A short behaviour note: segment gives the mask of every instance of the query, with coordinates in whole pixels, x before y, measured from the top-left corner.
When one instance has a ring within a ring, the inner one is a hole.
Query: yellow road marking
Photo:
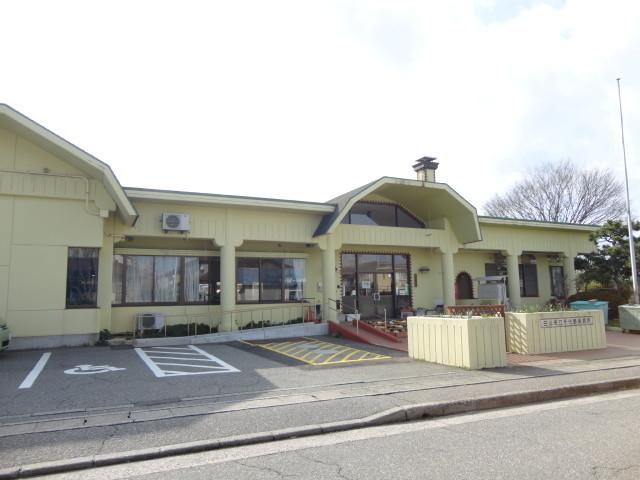
[[[354,348],[347,346],[316,340],[306,337],[298,337],[304,340],[296,341],[261,343],[240,340],[242,343],[263,348],[302,362],[315,366],[346,363],[367,360],[373,360],[390,359],[392,357]],[[318,349],[340,349],[323,360],[319,361],[327,353],[319,353],[309,359],[310,356],[316,353]],[[318,347],[311,350],[303,354],[304,348],[300,352],[300,344],[313,345]],[[360,358],[352,358],[359,354]],[[342,354],[345,357],[339,358]]]
[[[286,342],[286,344],[281,344],[275,343],[271,344],[274,346],[268,347],[279,353],[289,353],[288,349],[293,346],[295,351],[295,345],[297,345],[303,343],[307,343],[305,342],[307,341],[303,340],[302,341],[294,342]],[[260,346],[264,346],[261,343]]]
[[[334,355],[338,355],[343,352],[350,349],[350,347],[341,347],[341,350]],[[312,354],[317,353],[317,351],[313,350],[303,356],[302,358],[306,358],[308,356]],[[320,353],[322,354],[317,355],[314,359],[323,355],[325,355],[325,353]],[[332,345],[333,348],[336,345]]]
[[[321,342],[304,342],[304,344],[302,345],[297,345],[292,348],[293,349],[286,350],[286,353],[294,354],[293,352],[297,352],[295,354],[299,354],[306,350],[308,345],[315,345],[319,348],[323,347],[322,346]]]
[[[339,355],[343,353],[349,349],[353,350],[355,350],[349,347],[348,346],[347,350],[341,351],[333,354],[326,359],[322,362],[320,363],[328,363],[332,360]],[[345,357],[345,359],[352,355],[353,355],[354,352],[352,352]]]
[[[357,350],[355,350],[349,354],[342,359],[343,361],[347,361],[348,360],[359,351]]]

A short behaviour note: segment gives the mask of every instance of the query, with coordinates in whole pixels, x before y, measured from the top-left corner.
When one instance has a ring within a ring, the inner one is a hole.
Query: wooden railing
[[[498,316],[505,317],[505,310],[504,305],[500,304],[495,305],[459,305],[446,307],[447,314],[454,315],[491,316]]]

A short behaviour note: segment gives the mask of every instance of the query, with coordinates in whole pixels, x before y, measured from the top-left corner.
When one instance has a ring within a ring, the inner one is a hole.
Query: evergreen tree
[[[587,284],[594,281],[605,287],[613,286],[621,293],[628,295],[631,290],[631,268],[629,246],[628,229],[627,224],[619,220],[608,220],[601,228],[590,236],[596,247],[595,251],[576,259],[576,268],[583,271],[582,276],[582,281]],[[632,225],[634,232],[640,233],[640,221],[634,221]],[[640,251],[640,240],[636,234],[634,238],[636,252]]]

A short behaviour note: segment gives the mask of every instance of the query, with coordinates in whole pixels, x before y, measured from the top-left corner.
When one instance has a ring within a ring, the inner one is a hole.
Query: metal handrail
[[[191,324],[194,324],[194,336],[198,335],[197,329],[198,323],[198,318],[206,317],[206,322],[200,322],[203,323],[207,323],[209,328],[209,333],[212,333],[213,327],[220,327],[220,319],[215,323],[213,312],[205,312],[201,313],[187,313],[163,314],[164,320],[163,334],[165,338],[167,335],[167,327],[172,322],[166,321],[171,318],[178,318],[186,320],[185,322],[175,322],[174,325],[176,324],[185,323],[187,327],[187,336],[190,336],[190,328]],[[136,313],[133,317],[133,326],[132,330],[133,334],[133,339],[135,339],[138,332],[138,318],[142,315],[156,313],[154,312],[145,312],[143,313]]]
[[[344,307],[351,308],[355,317],[356,331],[356,335],[359,336],[359,321],[360,323],[359,315],[359,311],[356,306],[355,301],[353,307],[347,304],[343,301],[340,301],[341,308],[338,311],[337,305],[339,300],[328,298],[329,302],[333,302],[336,304],[336,308],[332,308],[329,304],[329,309],[337,312],[344,313]]]
[[[279,304],[271,306],[262,306],[255,308],[247,308],[222,311],[222,318],[231,317],[231,326],[235,325],[237,330],[244,330],[238,321],[238,316],[245,316],[249,314],[250,319],[248,323],[254,323],[254,313],[260,313],[260,323],[263,331],[265,327],[265,312],[270,312],[270,318],[266,320],[273,323],[273,311],[278,310],[288,310],[300,308],[300,313],[301,323],[305,323],[305,316],[311,316],[311,320],[316,321],[315,308],[315,298],[308,297],[302,298],[300,302]],[[282,326],[285,326],[285,319],[283,314]]]

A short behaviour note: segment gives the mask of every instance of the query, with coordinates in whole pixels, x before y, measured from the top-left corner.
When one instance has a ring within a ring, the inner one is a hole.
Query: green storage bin
[[[619,315],[620,327],[624,330],[640,330],[640,305],[631,305],[621,305],[618,307]]]
[[[597,301],[575,301],[570,303],[571,310],[601,310],[603,313],[604,324],[608,325],[608,301]]]

